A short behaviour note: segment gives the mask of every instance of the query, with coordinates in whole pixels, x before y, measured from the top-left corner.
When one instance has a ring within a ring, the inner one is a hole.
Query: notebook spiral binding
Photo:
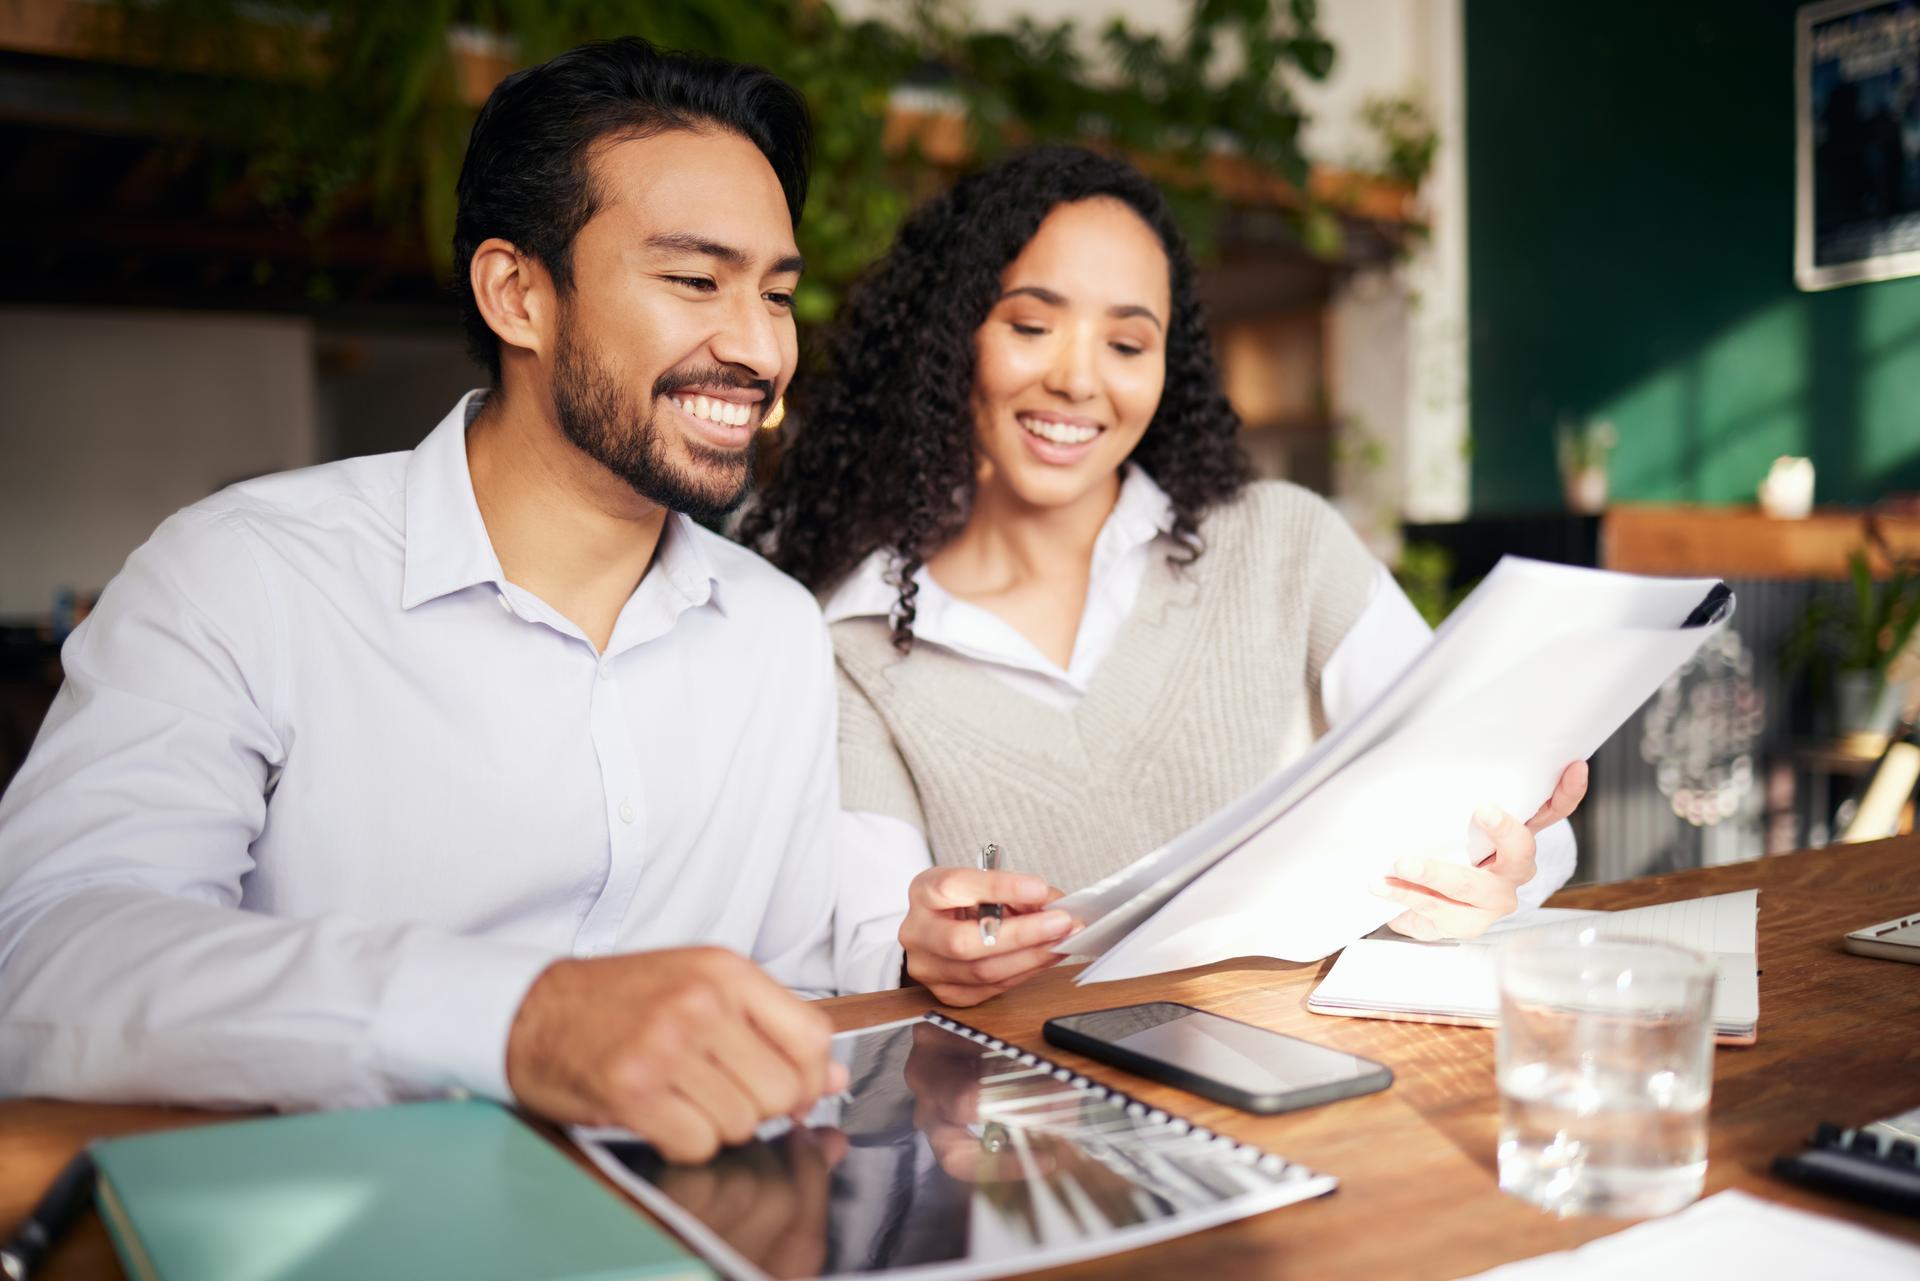
[[[1044,1068],[1053,1078],[1095,1098],[1115,1101],[1130,1115],[1156,1125],[1165,1125],[1174,1133],[1217,1148],[1266,1173],[1291,1181],[1314,1177],[1314,1171],[1254,1145],[1222,1135],[1150,1105],[1114,1087],[1103,1085],[1038,1055],[945,1016],[929,1012],[924,1015],[927,1022],[996,1051],[1007,1053],[1022,1065]]]

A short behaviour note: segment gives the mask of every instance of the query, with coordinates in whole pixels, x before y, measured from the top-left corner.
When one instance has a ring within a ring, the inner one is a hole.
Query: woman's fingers
[[[1422,940],[1475,937],[1518,908],[1517,888],[1531,880],[1537,872],[1536,832],[1569,815],[1585,796],[1588,774],[1586,762],[1575,762],[1564,770],[1552,796],[1525,825],[1494,805],[1485,806],[1475,813],[1474,823],[1488,834],[1495,851],[1477,867],[1415,856],[1401,857],[1373,890],[1377,895],[1405,905],[1409,909],[1389,923],[1394,931]]]
[[[1487,833],[1494,846],[1494,856],[1480,865],[1515,886],[1531,881],[1537,870],[1534,830],[1496,807],[1486,806],[1475,814],[1475,823]]]
[[[1420,912],[1410,909],[1401,914],[1389,923],[1389,928],[1396,932],[1419,941],[1436,941],[1446,936],[1433,922]]]
[[[973,962],[1059,941],[1072,932],[1075,922],[1067,913],[1053,910],[1004,918],[992,943],[987,942],[976,920],[955,921],[943,915],[911,912],[901,931],[902,941],[909,953],[920,952],[950,961]]]
[[[916,875],[909,888],[909,905],[937,912],[947,912],[975,908],[982,903],[994,903],[1025,910],[1037,909],[1063,893],[1038,876],[1011,872],[993,872],[957,867],[935,867]]]
[[[961,868],[932,868],[916,877],[909,892],[909,911],[899,930],[909,977],[926,985],[944,1004],[973,1005],[1059,962],[1051,947],[1080,928],[1066,912],[1040,909],[1062,893],[1036,876]],[[971,910],[988,901],[1008,908],[992,942],[986,940]]]
[[[962,962],[926,953],[908,952],[907,967],[910,977],[930,987],[940,984],[967,986],[989,986],[1012,985],[1065,959],[1051,950],[1051,944],[1043,944],[970,962]]]
[[[1406,882],[1389,879],[1374,891],[1378,896],[1400,903],[1411,910],[1392,922],[1396,929],[1417,938],[1476,938],[1505,913],[1465,903]],[[1419,931],[1418,920],[1431,925],[1432,933]],[[1409,918],[1416,918],[1411,928],[1402,928]]]
[[[1572,814],[1585,797],[1589,783],[1589,767],[1585,761],[1576,761],[1566,767],[1559,779],[1552,795],[1526,823],[1528,829],[1536,833]]]
[[[1395,862],[1394,875],[1383,879],[1373,892],[1412,909],[1391,923],[1396,930],[1418,938],[1479,936],[1494,922],[1514,911],[1518,904],[1515,883],[1486,866],[1475,867],[1407,856]],[[1435,933],[1426,933],[1412,917],[1421,918]]]
[[[1489,867],[1474,867],[1430,859],[1404,858],[1395,862],[1393,876],[1386,879],[1387,887],[1419,892],[1430,898],[1495,912],[1504,916],[1518,904],[1514,883]]]

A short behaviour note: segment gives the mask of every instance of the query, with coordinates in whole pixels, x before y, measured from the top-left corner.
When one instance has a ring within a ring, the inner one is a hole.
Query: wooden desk
[[[1491,1030],[1313,1016],[1303,1003],[1327,965],[1248,960],[1121,984],[1076,988],[1061,971],[959,1017],[1007,1040],[1040,1047],[1040,1023],[1054,1014],[1156,998],[1179,1000],[1379,1059],[1396,1071],[1392,1090],[1287,1116],[1258,1119],[1057,1051],[1054,1056],[1222,1132],[1244,1138],[1341,1177],[1336,1194],[1153,1247],[1053,1272],[1053,1277],[1459,1277],[1514,1259],[1575,1245],[1622,1226],[1615,1220],[1556,1220],[1498,1192],[1495,1165],[1497,1111]],[[1773,1156],[1797,1148],[1820,1119],[1853,1125],[1920,1105],[1920,968],[1846,954],[1838,941],[1849,930],[1920,906],[1920,836],[1564,892],[1555,905],[1613,908],[1760,887],[1761,1019],[1757,1046],[1717,1050],[1706,1191],[1736,1187],[1920,1241],[1920,1222],[1801,1191],[1766,1175]],[[0,1223],[12,1224],[86,1138],[201,1122],[206,1113],[26,1101],[0,1102]],[[98,1220],[92,1219],[48,1261],[47,1280],[122,1276]],[[850,1028],[916,1013],[928,1006],[919,988],[832,1001],[836,1022]]]

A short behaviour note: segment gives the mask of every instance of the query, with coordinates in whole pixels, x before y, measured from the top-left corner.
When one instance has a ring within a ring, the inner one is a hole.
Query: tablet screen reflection
[[[853,1082],[845,1096],[822,1103],[802,1126],[726,1151],[703,1167],[669,1166],[644,1142],[609,1142],[606,1149],[771,1278],[835,1276],[920,1265],[1032,1258],[1036,1250],[1094,1239],[1270,1191],[1306,1173],[1223,1140],[1195,1137],[1183,1124],[1086,1084],[1059,1080],[1043,1063],[1022,1063],[1018,1050],[992,1048],[929,1022],[918,1021],[836,1043]]]

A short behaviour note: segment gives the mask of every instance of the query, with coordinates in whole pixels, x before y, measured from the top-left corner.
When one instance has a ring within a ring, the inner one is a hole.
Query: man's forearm
[[[100,1100],[138,1100],[218,1107],[317,1107],[370,1105],[459,1087],[493,1095],[505,1094],[504,1051],[507,1027],[525,989],[552,957],[536,950],[412,926],[377,925],[341,917],[278,919],[123,886],[76,890],[24,922],[17,918],[0,927],[14,935],[0,974],[0,1083],[9,1093]]]

